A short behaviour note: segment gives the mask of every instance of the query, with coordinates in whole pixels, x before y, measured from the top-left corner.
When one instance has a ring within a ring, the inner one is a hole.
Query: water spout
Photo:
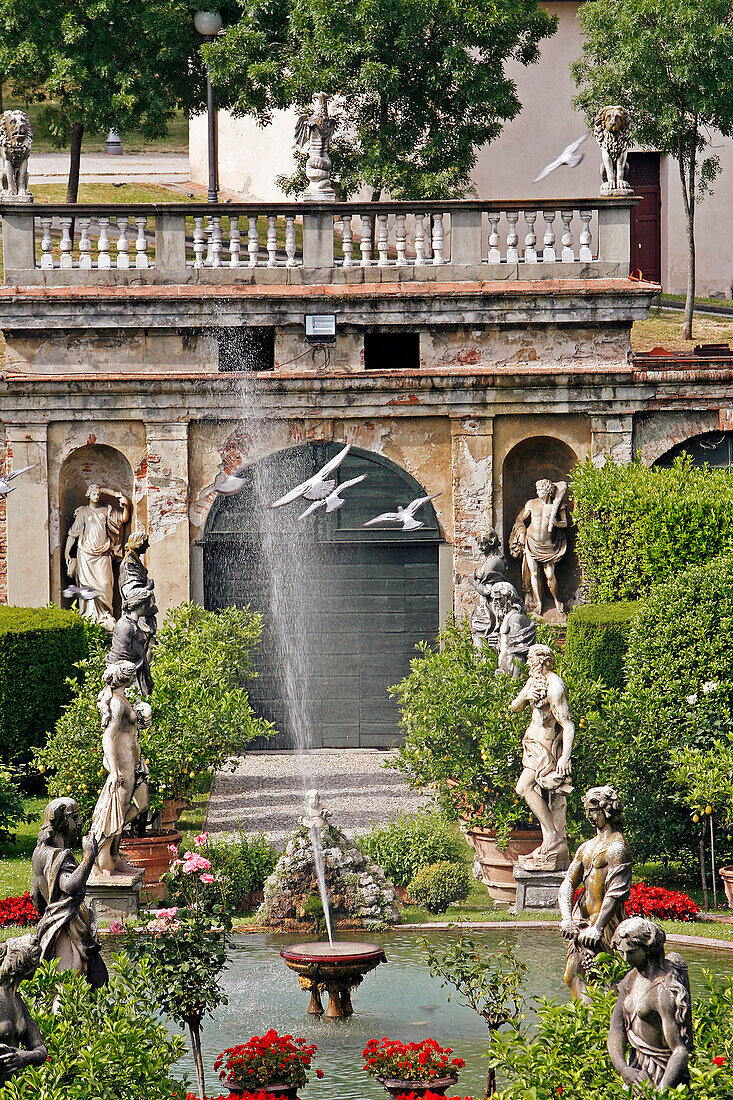
[[[306,793],[305,802],[305,813],[300,823],[307,828],[312,841],[317,878],[330,946],[333,948],[333,941],[330,910],[325,879],[325,867],[321,834],[328,825],[328,818],[331,814],[321,804],[318,790],[312,789]]]

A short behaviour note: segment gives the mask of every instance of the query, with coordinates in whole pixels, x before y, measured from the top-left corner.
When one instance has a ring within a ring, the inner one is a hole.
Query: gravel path
[[[399,811],[412,812],[427,801],[423,795],[409,789],[399,772],[383,769],[381,764],[393,754],[377,750],[313,750],[303,755],[286,752],[248,753],[239,758],[235,772],[220,771],[214,777],[205,826],[211,832],[232,831],[239,828],[248,833],[263,831],[273,843],[280,843],[293,831],[303,810],[303,792],[312,787],[317,788],[327,809],[331,810],[334,824],[350,833],[367,832],[372,823],[385,824]]]

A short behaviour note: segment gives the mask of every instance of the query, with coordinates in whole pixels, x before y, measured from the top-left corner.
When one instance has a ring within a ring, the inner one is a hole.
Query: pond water
[[[417,942],[421,933],[401,931],[379,936],[349,934],[347,938],[382,944],[388,960],[365,978],[353,997],[355,1015],[348,1021],[318,1019],[306,1014],[309,996],[300,990],[296,975],[287,969],[279,953],[285,945],[303,941],[303,937],[254,934],[233,938],[230,950],[231,961],[223,982],[229,1002],[203,1023],[202,1035],[208,1092],[218,1096],[213,1063],[219,1051],[261,1034],[271,1027],[319,1045],[313,1067],[324,1070],[324,1080],[317,1081],[314,1074],[298,1095],[305,1100],[385,1100],[386,1094],[379,1084],[363,1072],[361,1053],[369,1038],[387,1036],[405,1041],[434,1037],[443,1046],[449,1045],[467,1062],[457,1089],[463,1095],[482,1096],[486,1072],[486,1029],[483,1021],[465,1006],[447,1000],[448,989],[430,977]],[[502,939],[514,944],[528,968],[525,986],[525,997],[542,996],[566,1000],[570,997],[562,979],[567,946],[555,930],[513,930],[474,932],[472,936],[494,951]],[[693,997],[702,994],[702,968],[733,975],[733,949],[684,948],[680,951],[688,961]],[[433,944],[448,945],[457,933],[437,930],[426,935]],[[194,1079],[192,1060],[188,1056],[179,1064]]]

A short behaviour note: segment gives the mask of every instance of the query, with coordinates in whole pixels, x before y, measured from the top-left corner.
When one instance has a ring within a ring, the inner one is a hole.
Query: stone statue
[[[607,1046],[612,1063],[626,1084],[633,1087],[650,1081],[659,1092],[689,1083],[689,1064],[693,1051],[692,1007],[687,966],[684,959],[675,952],[665,956],[664,945],[666,937],[662,928],[647,919],[634,917],[621,922],[612,943],[624,960],[633,968],[619,983],[618,999],[611,1018]]]
[[[33,936],[25,935],[0,943],[0,1084],[5,1084],[27,1066],[39,1066],[47,1060],[48,1053],[38,1026],[31,1017],[18,989],[20,982],[33,975],[41,960],[41,949]]]
[[[618,193],[627,193],[632,190],[625,178],[628,149],[631,143],[631,122],[629,113],[621,104],[602,107],[595,118],[594,131],[602,155],[601,176],[602,182],[600,191],[602,195]]]
[[[541,616],[543,602],[540,573],[542,567],[549,592],[553,599],[557,612],[564,615],[564,608],[559,598],[555,569],[556,563],[566,554],[567,544],[568,511],[566,502],[567,482],[554,483],[548,479],[539,479],[535,485],[537,497],[528,501],[517,517],[510,538],[510,552],[514,558],[522,558],[522,580],[527,607]]]
[[[295,130],[295,142],[302,147],[308,146],[308,158],[306,166],[306,174],[310,182],[302,196],[303,200],[335,202],[336,195],[331,182],[330,174],[332,165],[329,155],[329,149],[331,137],[338,123],[338,118],[328,113],[328,95],[320,91],[315,97],[314,109],[301,112]]]
[[[28,189],[28,163],[33,140],[33,134],[29,117],[25,112],[18,110],[9,110],[0,115],[0,156],[2,163],[0,176],[1,196],[3,202],[33,202],[33,195]]]
[[[113,599],[114,584],[113,561],[121,559],[123,529],[130,517],[130,502],[123,494],[92,483],[85,494],[90,502],[76,510],[73,523],[67,535],[65,555],[68,576],[74,579],[77,586],[92,589],[96,594],[91,600],[79,599],[79,610],[82,615],[98,622],[111,632],[114,628]],[[112,499],[115,503],[102,504],[102,496]],[[76,546],[76,557],[71,555]]]
[[[575,733],[563,681],[554,671],[555,655],[548,646],[534,645],[528,651],[529,678],[510,706],[510,710],[519,714],[529,705],[531,709],[531,721],[523,739],[522,772],[516,788],[517,794],[523,798],[539,822],[543,837],[541,845],[530,854],[519,858],[519,865],[526,870],[551,871],[564,870],[569,862],[566,829],[567,796],[573,789],[571,782],[571,758]]]
[[[138,730],[151,724],[151,708],[146,702],[139,702],[133,706],[123,692],[131,685],[137,673],[136,666],[129,661],[107,666],[104,676],[105,688],[99,693],[97,705],[102,720],[104,765],[109,774],[94,809],[91,832],[98,845],[94,878],[140,870],[121,858],[119,848],[123,829],[141,813],[146,813],[149,807],[148,770],[138,739]]]
[[[97,844],[93,836],[83,838],[83,861],[78,865],[71,849],[80,825],[80,812],[77,803],[67,796],[52,800],[45,808],[43,824],[32,859],[33,877],[31,892],[33,903],[41,917],[35,933],[43,959],[58,959],[60,970],[71,970],[84,975],[92,988],[99,988],[108,982],[108,972],[100,953],[96,919],[85,903],[85,890],[97,853]]]
[[[106,659],[108,667],[123,663],[132,663],[135,667],[138,686],[142,694],[147,697],[151,694],[154,686],[150,668],[157,634],[157,608],[154,595],[154,585],[139,557],[148,547],[147,535],[140,530],[128,539],[125,556],[120,571],[120,586],[123,608],[123,613],[113,629],[111,646]],[[139,544],[136,551],[133,541]]]
[[[154,583],[141,559],[149,548],[149,540],[145,529],[137,529],[130,534],[125,545],[125,552],[121,563],[118,582],[120,591],[123,613],[131,612],[136,613],[153,598]]]
[[[520,673],[520,665],[526,661],[528,651],[534,645],[536,638],[536,624],[527,616],[523,602],[513,585],[506,581],[500,581],[491,587],[491,605],[497,624],[498,644],[494,647],[498,650],[499,658],[496,674],[507,674],[519,679]]]
[[[583,1001],[586,981],[592,972],[595,956],[600,951],[610,952],[614,933],[625,916],[625,903],[630,893],[632,870],[631,854],[623,834],[623,808],[617,792],[611,786],[598,786],[587,791],[583,799],[587,820],[596,827],[596,837],[580,844],[560,886],[558,902],[562,918],[561,933],[570,943],[564,979],[574,997]],[[574,906],[573,899],[576,890],[582,886],[583,890]]]
[[[483,560],[469,579],[469,583],[479,595],[470,615],[470,628],[474,644],[479,651],[487,641],[494,649],[498,648],[498,641],[496,617],[490,603],[491,589],[493,585],[505,579],[506,562],[502,553],[499,537],[492,528],[481,534],[478,539],[478,547],[483,556]]]
[[[300,820],[300,824],[309,830],[316,829],[319,834],[328,826],[328,818],[331,817],[331,811],[326,810],[321,803],[319,792],[315,789],[311,789],[306,792],[305,801],[305,814]]]

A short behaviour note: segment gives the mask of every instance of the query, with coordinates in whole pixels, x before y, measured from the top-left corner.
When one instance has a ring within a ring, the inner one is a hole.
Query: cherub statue
[[[320,834],[328,825],[328,819],[331,815],[331,812],[325,809],[321,804],[319,792],[315,789],[311,789],[306,793],[305,800],[305,814],[300,820],[300,824],[309,830],[316,829]]]
[[[601,152],[602,159],[601,172],[601,194],[611,194],[619,192],[628,192],[632,190],[625,177],[628,149],[631,143],[631,122],[629,112],[621,105],[604,106],[598,113],[594,123],[594,133]]]
[[[302,147],[308,146],[308,158],[306,166],[306,174],[310,182],[302,196],[304,200],[317,201],[335,201],[336,195],[331,183],[330,173],[332,165],[329,155],[329,149],[331,137],[339,121],[337,116],[328,114],[328,95],[320,91],[315,97],[315,104],[312,110],[305,111],[300,114],[295,131],[295,142]]]

